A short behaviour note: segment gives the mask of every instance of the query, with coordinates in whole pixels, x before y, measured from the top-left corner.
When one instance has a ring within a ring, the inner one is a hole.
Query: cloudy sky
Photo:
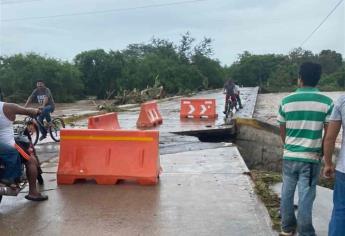
[[[256,54],[273,53],[286,53],[299,46],[341,0],[201,0],[197,1],[179,0],[8,0],[0,0],[0,55],[11,55],[16,53],[35,52],[39,54],[71,61],[75,55],[82,51],[99,48],[117,50],[123,49],[130,43],[147,43],[153,36],[178,42],[182,34],[188,31],[199,41],[205,36],[213,39],[214,57],[219,59],[223,64],[231,64],[239,54],[246,50]],[[344,0],[329,18],[303,46],[304,49],[311,50],[316,53],[324,49],[330,49],[335,50],[345,55],[345,2]]]

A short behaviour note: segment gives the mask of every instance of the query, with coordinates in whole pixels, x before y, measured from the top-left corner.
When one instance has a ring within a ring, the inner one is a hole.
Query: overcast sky
[[[230,64],[236,60],[238,55],[246,50],[254,54],[277,53],[286,54],[294,48],[299,46],[330,12],[340,0],[205,0],[167,6],[139,8],[143,6],[182,2],[189,2],[181,0],[1,0],[0,45],[1,55],[11,55],[17,53],[34,52],[47,56],[68,60],[72,60],[75,55],[82,51],[100,48],[107,50],[122,50],[130,43],[148,43],[153,36],[169,40],[178,43],[181,35],[188,31],[199,41],[205,36],[213,39],[214,57],[219,59],[223,64]],[[317,53],[324,49],[330,49],[335,50],[345,55],[345,0],[313,36],[302,47]],[[78,13],[104,11],[108,13],[42,18],[46,16],[62,15]],[[38,19],[33,17],[43,17]]]

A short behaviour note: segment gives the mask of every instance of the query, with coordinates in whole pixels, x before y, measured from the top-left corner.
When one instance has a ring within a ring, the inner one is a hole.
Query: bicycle
[[[40,125],[44,128],[46,132],[50,134],[51,138],[56,142],[60,142],[60,132],[61,128],[65,128],[65,124],[63,120],[63,119],[57,117],[52,119],[50,123],[44,121],[44,125],[38,120],[37,116],[34,117],[26,117],[24,120],[24,124],[28,129],[30,136],[31,136],[33,145],[37,144],[39,139],[40,133],[39,125]]]

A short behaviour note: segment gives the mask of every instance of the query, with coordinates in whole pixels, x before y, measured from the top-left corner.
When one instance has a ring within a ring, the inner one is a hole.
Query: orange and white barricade
[[[187,98],[183,98],[185,99],[181,99],[181,103],[180,116],[182,118],[203,118],[212,119],[217,118],[218,114],[216,112],[216,100],[214,99],[201,99],[192,98],[194,99]]]
[[[134,180],[141,184],[154,184],[158,183],[158,177],[160,173],[159,146],[159,131],[123,130],[75,129],[61,129],[60,154],[57,175],[57,184],[73,184],[76,180],[81,179],[86,180],[91,179],[95,180],[98,184],[114,184],[119,180]]]
[[[120,126],[118,121],[118,117],[117,113],[113,112],[112,113],[108,113],[96,116],[92,116],[88,118],[88,128],[91,129],[98,129],[113,130],[120,129]]]
[[[140,112],[139,117],[136,124],[138,128],[143,128],[152,127],[157,125],[162,124],[163,120],[161,115],[158,109],[157,103],[156,101],[152,101],[150,102],[142,103]]]

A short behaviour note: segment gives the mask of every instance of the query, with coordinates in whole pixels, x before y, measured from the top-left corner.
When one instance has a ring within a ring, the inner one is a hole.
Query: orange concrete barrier
[[[161,115],[158,109],[157,102],[155,101],[153,101],[151,102],[142,103],[141,105],[141,109],[140,112],[139,117],[136,124],[138,128],[152,127],[158,125],[158,124],[162,124],[163,120]]]
[[[93,179],[99,184],[114,184],[119,180],[134,180],[141,184],[154,184],[158,183],[158,177],[160,173],[159,146],[159,131],[153,131],[127,130],[73,129],[61,129],[60,154],[57,175],[57,184],[72,184],[79,179]]]
[[[88,128],[91,129],[98,129],[113,130],[120,129],[120,125],[119,125],[117,113],[113,112],[112,113],[108,113],[96,116],[92,116],[88,118]]]
[[[180,117],[183,118],[205,118],[212,119],[217,117],[218,115],[216,112],[216,100],[214,99],[191,99],[187,98],[189,99],[181,99],[181,104]]]

